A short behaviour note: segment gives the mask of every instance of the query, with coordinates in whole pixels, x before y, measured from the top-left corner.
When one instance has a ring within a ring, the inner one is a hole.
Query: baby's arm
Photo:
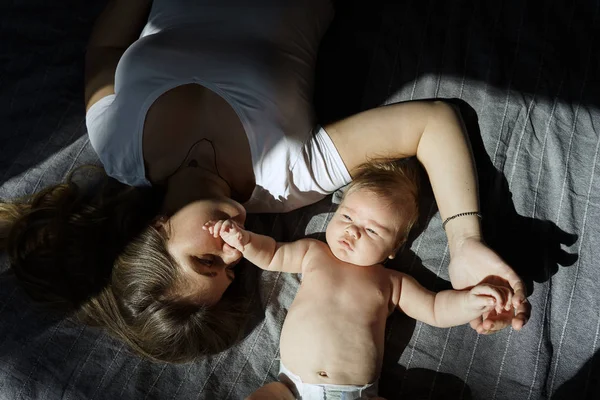
[[[429,291],[418,283],[414,278],[396,271],[389,270],[392,283],[392,303],[409,316],[433,326],[442,327],[450,327],[464,324],[494,309],[498,312],[511,307],[512,293],[509,288],[485,284],[478,285],[469,290],[447,290],[436,293]]]
[[[314,241],[310,239],[304,239],[288,243],[278,243],[272,238],[268,236],[255,233],[244,229],[231,220],[222,220],[218,221],[210,221],[205,224],[204,229],[208,230],[214,237],[220,236],[226,244],[240,251],[246,259],[260,268],[266,270],[294,273],[301,273],[304,258]]]

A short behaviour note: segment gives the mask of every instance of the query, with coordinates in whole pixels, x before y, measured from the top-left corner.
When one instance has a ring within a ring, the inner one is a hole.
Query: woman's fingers
[[[500,315],[496,313],[495,309],[492,309],[488,312],[484,312],[483,315],[469,322],[471,327],[471,328],[475,330],[478,334],[487,335],[496,333],[501,330],[510,325],[510,316],[506,320],[506,313],[502,313],[505,315]]]
[[[525,316],[525,323],[529,318],[531,310],[531,305],[527,301],[527,290],[525,285],[521,278],[513,271],[510,267],[506,266],[503,277],[507,280],[513,291],[512,302],[512,306],[517,310],[517,314],[521,313],[524,318]]]
[[[505,311],[499,314],[495,310],[491,310],[493,311],[484,319],[481,326],[483,330],[479,333],[486,334],[492,334],[497,332],[507,327],[511,324],[512,314],[511,312],[507,312]]]
[[[469,323],[472,329],[473,329],[479,333],[479,327],[480,327],[483,321],[483,317],[481,316],[480,316],[475,319],[474,319]]]
[[[513,292],[511,288],[501,287],[501,288],[505,293],[505,299],[504,310],[507,311],[511,310],[513,306],[512,300],[513,298]]]
[[[511,270],[508,274],[503,277],[511,286],[510,288],[502,285],[481,284],[473,288],[475,294],[485,296],[489,296],[495,299],[497,303],[495,309],[487,316],[484,314],[481,319],[474,320],[470,322],[471,327],[481,334],[490,334],[495,333],[509,326],[516,330],[520,330],[526,324],[530,317],[531,311],[531,306],[527,300],[525,286],[522,280]]]
[[[512,325],[513,329],[518,330],[522,329],[522,328],[527,322],[530,316],[531,310],[531,306],[526,298],[515,308],[515,315],[512,321]]]
[[[513,289],[514,293],[512,297],[512,305],[515,311],[515,315],[512,321],[512,326],[514,330],[519,330],[526,324],[530,317],[531,313],[531,305],[527,299],[527,292],[526,287],[522,280],[518,279],[513,280],[509,282]]]
[[[494,333],[499,330],[502,325],[496,326],[494,322],[498,315],[493,307],[489,312],[484,312],[481,317],[471,322],[471,327],[476,330],[477,333],[485,335]]]
[[[488,316],[484,316],[483,320],[480,325],[471,323],[472,328],[475,325],[474,329],[481,334],[493,334],[509,326],[516,330],[520,330],[527,323],[530,313],[530,306],[527,300],[524,301],[517,308],[513,308],[512,304],[508,303],[510,306],[509,310],[503,310],[499,313],[494,309]]]
[[[522,302],[527,304],[527,292],[526,288],[524,284],[521,280],[517,280],[519,281],[511,282],[509,281],[514,292],[513,301],[513,305],[515,308],[519,306]]]

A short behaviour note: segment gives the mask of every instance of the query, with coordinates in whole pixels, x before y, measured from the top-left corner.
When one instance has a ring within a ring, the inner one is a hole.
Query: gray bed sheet
[[[599,370],[600,326],[600,89],[599,0],[497,1],[338,1],[336,18],[322,45],[317,73],[316,107],[323,121],[339,118],[359,110],[390,102],[437,97],[451,99],[461,108],[473,146],[479,174],[485,239],[526,279],[533,309],[531,320],[520,333],[507,329],[493,336],[479,336],[467,326],[445,329],[433,328],[396,313],[389,319],[380,393],[390,399],[527,399],[600,398]],[[143,361],[103,331],[40,312],[26,299],[2,257],[0,281],[0,399],[240,399],[264,383],[275,380],[278,369],[278,339],[282,323],[299,283],[298,276],[257,272],[247,265],[249,279],[258,288],[251,300],[258,311],[243,342],[216,356],[179,366]],[[98,162],[86,137],[82,91],[83,54],[90,27],[105,2],[17,0],[2,2],[0,12],[0,198],[15,198],[62,180],[75,166]],[[424,196],[422,221],[393,267],[414,274],[423,284],[436,290],[447,287],[448,246],[435,205],[430,196]],[[329,198],[315,205],[286,215],[259,215],[250,217],[251,228],[286,241],[309,235],[320,238],[336,202]]]

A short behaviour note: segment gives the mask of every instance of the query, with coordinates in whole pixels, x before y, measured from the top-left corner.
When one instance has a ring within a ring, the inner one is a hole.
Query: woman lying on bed
[[[103,326],[143,355],[156,359],[177,362],[222,350],[238,337],[236,306],[227,301],[226,290],[234,278],[233,268],[242,255],[201,228],[208,220],[233,219],[243,226],[247,212],[286,212],[315,202],[350,182],[355,167],[372,157],[398,158],[416,156],[428,173],[447,235],[451,257],[449,272],[452,284],[457,290],[490,280],[512,286],[514,311],[473,321],[470,325],[480,333],[490,333],[510,325],[519,330],[531,314],[522,280],[481,240],[475,168],[461,120],[454,109],[443,102],[416,101],[376,108],[322,127],[316,124],[312,104],[313,77],[318,45],[332,17],[332,5],[322,0],[254,0],[204,0],[193,3],[179,0],[111,0],[92,32],[86,59],[86,86],[87,122],[90,140],[108,175],[129,186],[159,188],[165,194],[158,214],[113,259],[102,250],[141,210],[127,206],[125,199],[145,189],[129,189],[91,199],[78,193],[73,182],[48,189],[26,202],[1,205],[0,243],[7,249],[16,274],[33,298],[72,307],[87,322]],[[90,280],[107,264],[110,277],[102,289],[91,297],[82,281]]]

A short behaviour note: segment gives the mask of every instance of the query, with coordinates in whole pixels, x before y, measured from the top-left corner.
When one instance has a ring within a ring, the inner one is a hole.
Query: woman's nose
[[[234,263],[238,261],[242,256],[242,255],[239,251],[225,243],[223,245],[223,254],[222,258],[224,263],[229,265]]]

